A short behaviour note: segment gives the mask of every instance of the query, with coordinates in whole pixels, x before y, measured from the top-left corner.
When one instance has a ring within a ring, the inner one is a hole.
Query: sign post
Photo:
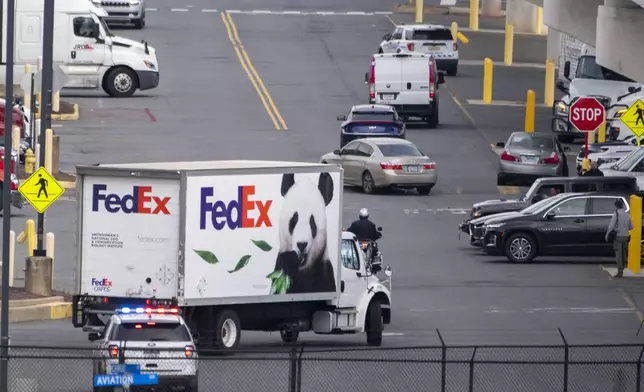
[[[585,157],[582,167],[586,170],[589,168],[588,154],[589,134],[599,128],[605,120],[605,108],[595,97],[580,97],[573,102],[570,106],[569,115],[569,122],[578,130],[585,133]]]
[[[628,108],[626,112],[620,117],[620,121],[630,129],[636,137],[638,148],[640,145],[640,139],[643,134],[644,136],[644,102],[639,99]]]

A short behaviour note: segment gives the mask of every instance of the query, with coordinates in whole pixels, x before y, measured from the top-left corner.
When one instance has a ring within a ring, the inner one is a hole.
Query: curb
[[[52,120],[61,121],[72,121],[79,120],[80,117],[79,106],[78,104],[73,104],[73,112],[71,113],[58,114],[54,113],[51,116]],[[40,119],[40,115],[38,114],[39,115],[35,115],[35,119]]]
[[[63,297],[58,296],[54,297],[22,300],[9,300],[9,323],[17,323],[34,321],[55,320],[70,318],[72,315],[72,304],[64,301]]]

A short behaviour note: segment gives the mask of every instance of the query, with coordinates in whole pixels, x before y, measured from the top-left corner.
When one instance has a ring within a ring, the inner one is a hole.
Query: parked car
[[[340,147],[344,147],[348,143],[353,140],[361,138],[374,137],[388,137],[405,138],[406,131],[406,127],[404,123],[400,118],[393,107],[388,105],[371,104],[369,105],[359,105],[353,106],[347,115],[337,117],[337,121],[342,121],[341,128],[341,138]]]
[[[604,176],[630,176],[635,178],[640,190],[644,189],[644,148],[637,148],[627,155],[614,163],[606,163],[599,166],[600,170],[603,172]]]
[[[343,148],[324,155],[320,159],[321,163],[337,164],[343,167],[345,184],[359,186],[368,194],[375,192],[379,188],[386,188],[397,187],[407,189],[415,188],[419,194],[426,195],[430,193],[437,181],[436,163],[428,157],[410,141],[394,138],[366,138],[352,141]]]
[[[588,158],[592,161],[596,161],[598,165],[606,163],[617,162],[618,160],[632,152],[633,150],[638,148],[636,144],[636,139],[632,139],[634,143],[619,141],[612,141],[604,143],[600,143],[590,144],[588,147]],[[576,169],[578,174],[582,175],[582,162],[586,155],[586,145],[584,144],[581,148],[579,153],[576,158]]]
[[[484,227],[485,231],[482,248],[486,253],[503,255],[512,262],[523,263],[532,262],[537,256],[611,256],[613,252],[612,244],[605,241],[606,231],[615,209],[615,201],[620,198],[629,212],[629,192],[618,193],[568,193],[557,195],[539,202],[519,212],[505,214],[497,218],[488,220]]]
[[[530,185],[537,179],[543,177],[563,177],[568,176],[568,167],[565,152],[569,150],[563,147],[552,133],[537,133],[513,132],[505,143],[499,142],[496,146],[501,149],[499,170],[497,176],[497,185]]]
[[[462,232],[469,234],[470,244],[474,246],[480,246],[484,233],[483,228],[487,221],[500,217],[504,214],[510,214],[514,212],[523,210],[545,198],[564,193],[600,192],[609,193],[637,192],[637,184],[634,178],[630,177],[561,177],[559,178],[543,178],[536,181],[524,196],[517,200],[492,200],[475,204],[472,209],[469,219],[462,223],[459,228]]]

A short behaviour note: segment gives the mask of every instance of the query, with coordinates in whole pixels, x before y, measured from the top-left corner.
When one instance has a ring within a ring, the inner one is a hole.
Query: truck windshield
[[[104,20],[103,17],[98,17],[99,20],[105,32],[108,37],[113,37],[116,36],[112,33],[107,24]]]
[[[596,59],[595,56],[581,56],[578,60],[575,78],[579,78],[592,79],[614,81],[634,83],[634,81],[624,76],[602,66],[596,63]]]
[[[189,333],[186,327],[179,323],[154,323],[142,322],[140,323],[132,322],[119,325],[114,334],[113,340],[128,341],[160,341],[187,342],[191,340]]]

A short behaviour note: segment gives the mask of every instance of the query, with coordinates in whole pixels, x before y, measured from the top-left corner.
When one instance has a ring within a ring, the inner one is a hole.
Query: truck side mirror
[[[565,94],[567,94],[569,93],[569,89],[565,87],[563,81],[558,81],[556,84],[556,88]]]
[[[550,220],[554,219],[556,215],[554,211],[550,211],[546,214],[546,218],[549,220]]]
[[[368,84],[369,73],[367,73],[369,72],[365,73],[364,82],[366,84]]]
[[[100,339],[101,338],[101,334],[97,332],[92,332],[88,334],[88,340],[91,342],[93,342]]]
[[[386,34],[381,38],[385,41],[389,41],[391,38],[393,36],[389,33]]]
[[[505,143],[503,142],[497,142],[496,145],[497,148],[505,148]]]
[[[386,276],[391,277],[393,275],[393,271],[391,266],[387,266],[384,271],[384,272]]]
[[[566,61],[564,64],[564,67],[563,74],[566,79],[571,80],[570,77],[570,69],[571,65],[570,61]]]

